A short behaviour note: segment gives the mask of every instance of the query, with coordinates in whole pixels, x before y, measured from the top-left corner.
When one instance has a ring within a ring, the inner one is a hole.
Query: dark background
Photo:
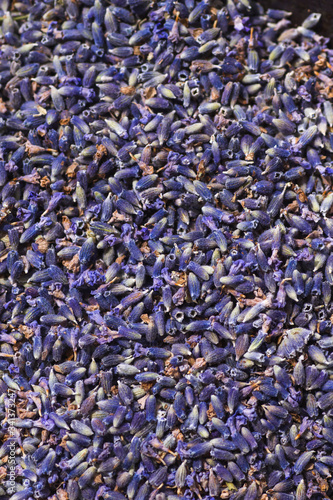
[[[313,29],[318,33],[327,37],[333,37],[333,0],[261,0],[260,3],[266,8],[282,9],[293,13],[290,19],[293,24],[297,25],[303,22],[304,19],[312,12],[322,13],[322,17],[319,24]],[[332,40],[329,46],[333,46]]]

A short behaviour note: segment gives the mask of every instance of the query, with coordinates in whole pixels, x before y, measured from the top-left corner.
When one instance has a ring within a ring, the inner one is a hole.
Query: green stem
[[[26,15],[22,15],[14,16],[14,15],[12,16],[14,20],[21,20],[26,19],[30,16],[27,14]],[[2,21],[7,17],[3,16],[1,17],[0,18],[1,22]]]

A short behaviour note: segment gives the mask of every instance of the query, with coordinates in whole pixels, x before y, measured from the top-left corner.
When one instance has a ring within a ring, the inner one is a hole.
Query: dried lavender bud
[[[251,500],[269,495],[280,500],[333,497],[332,468],[333,437],[331,287],[333,283],[332,107],[331,96],[333,55],[327,40],[313,31],[321,16],[312,12],[299,27],[290,27],[289,12],[263,8],[253,0],[228,0],[225,6],[205,1],[167,2],[90,0],[12,5],[5,0],[0,5],[1,28],[0,193],[1,210],[0,355],[2,434],[0,457],[7,475],[11,456],[9,435],[16,439],[17,488],[13,492],[5,482],[0,495],[13,499],[38,498],[160,500],[229,498]],[[9,415],[9,392],[15,393],[15,415]]]

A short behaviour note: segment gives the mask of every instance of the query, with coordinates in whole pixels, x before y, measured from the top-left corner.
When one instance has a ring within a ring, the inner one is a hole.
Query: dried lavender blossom
[[[289,12],[264,8],[253,0],[196,1],[92,0],[56,2],[18,2],[0,1],[1,30],[0,83],[0,354],[1,474],[0,497],[13,500],[26,498],[140,500],[282,499],[333,498],[333,429],[332,366],[333,204],[332,183],[333,139],[332,76],[333,54],[326,39],[313,31],[321,16],[312,12],[298,28],[291,25]]]

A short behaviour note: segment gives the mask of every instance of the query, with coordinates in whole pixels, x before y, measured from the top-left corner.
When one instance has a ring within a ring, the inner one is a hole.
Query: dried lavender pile
[[[331,103],[333,52],[327,48],[327,41],[312,30],[321,16],[312,13],[299,28],[293,28],[285,11],[267,10],[248,0],[228,0],[222,3],[133,0],[104,2],[99,0],[14,2],[1,1],[0,144],[1,228],[0,253],[0,404],[1,426],[0,499],[212,500],[216,498],[296,500],[333,498],[333,338],[332,333],[333,239],[332,205],[333,111]],[[14,440],[16,457],[15,488],[8,482],[10,449]],[[15,417],[8,413],[10,394],[14,394]]]

